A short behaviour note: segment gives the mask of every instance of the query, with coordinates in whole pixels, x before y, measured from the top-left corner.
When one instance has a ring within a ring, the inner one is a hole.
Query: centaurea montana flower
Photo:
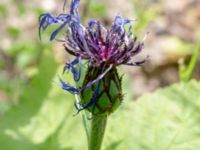
[[[95,114],[109,114],[115,110],[120,104],[122,100],[121,77],[118,75],[116,67],[122,65],[139,66],[145,62],[145,59],[141,61],[134,62],[130,59],[136,55],[142,50],[144,45],[143,41],[141,42],[136,42],[137,38],[133,35],[132,31],[132,27],[130,25],[128,30],[125,30],[125,25],[129,24],[132,20],[127,19],[120,16],[116,16],[110,29],[106,29],[99,21],[95,20],[89,21],[88,25],[84,26],[81,21],[78,9],[79,4],[80,0],[71,0],[70,11],[68,14],[64,13],[60,14],[57,16],[47,13],[41,15],[39,19],[40,24],[39,29],[39,34],[46,29],[49,25],[56,24],[61,24],[50,36],[50,40],[54,40],[57,35],[61,30],[65,29],[66,32],[64,40],[58,40],[62,42],[65,49],[69,54],[75,56],[75,59],[71,62],[66,64],[64,68],[64,72],[69,69],[72,73],[74,79],[77,83],[80,79],[81,75],[82,60],[86,60],[88,64],[88,69],[81,87],[74,87],[60,79],[60,82],[63,89],[73,94],[80,94],[81,100],[79,103],[75,102],[75,106],[78,112],[82,110],[86,109]]]

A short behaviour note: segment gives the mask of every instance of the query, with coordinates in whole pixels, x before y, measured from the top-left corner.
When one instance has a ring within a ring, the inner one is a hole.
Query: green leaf
[[[30,142],[28,138],[26,138],[26,136],[22,134],[21,129],[22,127],[28,125],[33,119],[34,121],[34,117],[38,112],[43,104],[43,101],[46,97],[47,96],[51,86],[52,80],[56,72],[57,67],[53,57],[52,58],[51,52],[50,52],[46,50],[42,58],[41,56],[41,62],[38,69],[38,73],[32,80],[28,85],[25,90],[20,99],[19,103],[12,107],[11,110],[2,117],[1,116],[0,131],[1,135],[0,136],[0,144],[2,149],[7,149],[5,150],[13,149],[13,148],[17,150],[19,149],[23,150],[24,149],[31,149],[34,144]],[[48,69],[50,65],[51,69]]]
[[[6,16],[7,10],[6,6],[2,4],[0,4],[0,16]]]
[[[21,32],[19,28],[12,26],[14,27],[11,26],[7,28],[7,31],[11,37],[16,38],[18,38],[20,34],[20,32]]]
[[[97,17],[105,15],[107,10],[106,6],[105,5],[100,2],[102,1],[98,1],[94,0],[95,1],[90,1],[89,7],[90,11],[91,13],[92,11],[92,16],[99,16]]]
[[[126,98],[119,109],[108,118],[108,125],[103,143],[103,150],[130,150],[134,149],[143,150],[197,150],[200,146],[200,82],[194,81],[186,83],[180,83],[155,91],[154,93],[146,94],[134,101],[127,100]],[[74,96],[62,90],[57,84],[58,83],[53,84],[53,81],[58,82],[57,73],[62,73],[61,69],[57,69],[57,65],[50,51],[45,51],[40,63],[38,70],[38,72],[29,84],[21,97],[20,102],[14,106],[1,118],[0,127],[0,141],[1,149],[10,150],[85,150],[87,146],[86,137],[81,119],[81,115],[73,116],[75,109],[73,105],[74,100]],[[72,83],[72,76],[66,73],[66,80]],[[126,94],[131,94],[127,86],[123,86]]]
[[[200,146],[200,91],[200,82],[192,81],[188,83],[181,83],[173,85],[163,89],[158,90],[154,93],[146,94],[142,97],[138,98],[136,102],[131,102],[127,105],[123,106],[123,109],[117,112],[110,118],[108,122],[108,126],[106,134],[107,135],[104,141],[104,144],[109,147],[112,145],[118,144],[117,148],[112,148],[115,150],[147,149],[148,150],[197,150]]]
[[[27,87],[20,99],[20,103],[15,106],[13,106],[7,114],[1,118],[0,129],[0,141],[1,149],[10,150],[52,150],[63,149],[67,150],[76,149],[81,149],[85,147],[83,143],[86,143],[86,139],[80,116],[73,117],[73,114],[75,114],[74,101],[74,96],[62,90],[59,83],[57,72],[62,73],[61,69],[57,69],[57,65],[50,51],[45,51],[45,55],[41,58],[41,62],[38,69],[38,74],[33,78],[31,82]],[[69,83],[72,79],[70,75],[66,75],[67,80]]]

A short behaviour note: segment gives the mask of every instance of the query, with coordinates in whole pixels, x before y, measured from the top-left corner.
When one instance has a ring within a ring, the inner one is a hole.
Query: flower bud
[[[86,108],[87,110],[96,115],[109,114],[115,111],[120,105],[123,99],[121,86],[121,82],[122,78],[120,77],[119,76],[116,68],[115,67],[111,67],[113,68],[98,82],[89,88],[85,90],[82,91],[80,95],[81,97],[81,103],[84,104],[90,104],[91,102],[91,105]],[[83,85],[84,86],[88,84],[89,82],[93,80],[97,77],[102,73],[102,67],[91,67],[93,66],[89,67],[84,80]],[[95,98],[94,95],[97,95]]]

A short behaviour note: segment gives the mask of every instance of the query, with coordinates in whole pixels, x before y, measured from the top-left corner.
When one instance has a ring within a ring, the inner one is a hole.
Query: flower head
[[[39,17],[40,26],[39,27],[39,34],[41,37],[41,31],[44,31],[49,26],[53,24],[61,24],[50,36],[50,40],[54,40],[59,32],[64,29],[66,33],[64,39],[58,41],[62,42],[65,49],[69,54],[75,56],[74,61],[65,65],[64,72],[69,69],[72,73],[75,81],[78,82],[81,76],[81,72],[82,60],[87,60],[88,64],[88,71],[85,77],[82,87],[78,88],[70,85],[66,83],[60,78],[62,88],[74,94],[80,94],[82,99],[80,104],[76,103],[75,105],[78,110],[88,109],[94,113],[97,106],[102,113],[106,112],[113,112],[115,103],[120,103],[122,99],[121,88],[121,79],[117,73],[116,67],[120,65],[125,65],[138,66],[144,63],[145,59],[141,61],[134,62],[130,59],[136,55],[142,50],[144,45],[143,41],[141,42],[137,42],[137,37],[134,36],[131,30],[132,29],[131,25],[127,31],[124,26],[129,24],[133,21],[120,16],[116,16],[110,29],[106,29],[99,21],[95,20],[89,21],[88,25],[84,26],[81,21],[78,9],[79,4],[80,0],[71,0],[70,11],[68,14],[64,13],[60,14],[57,16],[47,13],[43,14]],[[103,107],[98,105],[102,102],[101,97],[105,92],[109,101],[108,106]],[[85,96],[88,90],[90,90],[90,93],[93,93],[88,100]],[[117,87],[113,98],[109,90]],[[115,97],[116,100],[118,96],[119,101],[112,102]]]

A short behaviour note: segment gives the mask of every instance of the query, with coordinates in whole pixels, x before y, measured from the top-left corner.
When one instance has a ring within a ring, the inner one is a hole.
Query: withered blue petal
[[[144,60],[133,62],[129,62],[122,64],[124,65],[135,66],[139,66],[145,63],[147,59],[144,59]]]
[[[88,24],[89,27],[92,28],[94,24],[95,25],[97,22],[97,20],[93,20],[95,19],[91,20],[90,20]]]
[[[80,18],[78,8],[80,0],[73,0],[71,1],[70,10],[70,14],[76,16],[80,22]]]
[[[66,22],[65,22],[51,34],[50,39],[50,41],[54,40],[59,31],[63,29],[66,25],[68,22],[67,20]]]
[[[124,18],[120,16],[116,16],[114,22],[113,27],[112,25],[112,29],[114,32],[118,32],[119,34],[123,34],[125,31],[124,26],[129,23],[131,22],[131,20]]]
[[[96,90],[95,90],[89,103],[85,104],[82,104],[83,109],[86,109],[92,106],[95,107],[96,102],[97,104],[98,99],[99,98],[97,98],[99,93],[100,85],[101,81],[100,83],[101,80],[99,80],[97,84]]]
[[[81,63],[81,59],[82,58],[78,57],[76,59],[69,63],[64,66],[63,72],[64,74],[66,70],[70,70],[72,72],[74,80],[77,82],[79,81],[81,74],[81,70],[82,64]],[[78,67],[76,70],[76,65],[78,65]]]
[[[81,91],[82,90],[84,90],[92,86],[97,82],[101,80],[112,68],[112,66],[108,66],[110,67],[108,68],[102,73],[94,80],[88,83],[86,86],[82,87]]]
[[[39,28],[39,36],[41,40],[41,30],[43,30],[44,31],[52,21],[48,21],[51,20],[53,20],[53,16],[47,13],[45,14],[43,14],[39,16],[39,23],[40,21]]]
[[[60,81],[62,89],[63,89],[73,94],[79,94],[80,92],[80,90],[79,89],[72,86],[71,85],[66,83],[60,78]]]

